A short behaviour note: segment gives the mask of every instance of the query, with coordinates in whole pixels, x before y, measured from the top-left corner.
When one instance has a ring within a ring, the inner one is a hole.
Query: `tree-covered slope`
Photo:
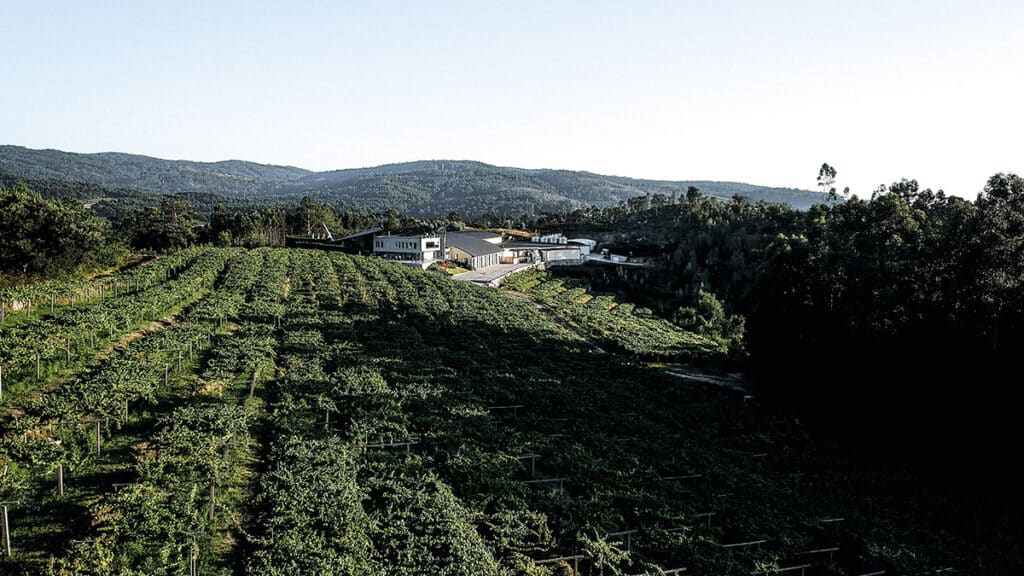
[[[73,180],[114,187],[128,187],[168,193],[199,191],[226,194],[267,194],[273,192],[276,185],[309,174],[307,170],[291,167],[265,165],[235,160],[209,163],[177,160],[167,160],[138,155],[118,153],[77,154],[55,150],[36,150],[15,146],[0,146],[0,171],[24,178]]]
[[[474,161],[421,161],[318,173],[291,167],[265,165],[233,160],[211,163],[166,160],[119,153],[79,154],[50,150],[34,150],[13,146],[0,146],[0,172],[20,178],[76,181],[111,187],[126,187],[148,192],[171,193],[196,193],[281,199],[313,195],[324,201],[376,210],[395,209],[418,216],[432,216],[457,211],[470,218],[488,212],[510,215],[568,211],[590,205],[609,207],[631,198],[648,194],[684,195],[691,185],[709,195],[726,199],[738,194],[752,199],[783,202],[802,209],[822,201],[822,194],[804,190],[766,187],[732,182],[642,180],[565,170],[535,170],[494,166]]]

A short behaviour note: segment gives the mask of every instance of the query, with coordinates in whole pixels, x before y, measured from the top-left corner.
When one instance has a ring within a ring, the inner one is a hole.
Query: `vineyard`
[[[983,540],[933,528],[959,512],[917,493],[897,475],[856,468],[833,449],[817,444],[792,417],[759,407],[756,399],[648,367],[640,359],[707,359],[721,353],[719,344],[620,303],[551,281],[519,277],[521,297],[372,259],[311,250],[192,249],[90,281],[45,284],[4,292],[0,336],[0,500],[7,524],[0,560],[2,574],[91,575],[512,575],[771,574],[787,572],[842,575],[925,573],[952,570],[1012,571],[1022,545],[997,526]],[[887,497],[863,498],[884,481]]]
[[[629,302],[620,302],[608,295],[593,296],[585,287],[572,285],[561,279],[556,279],[536,269],[531,269],[508,276],[502,284],[505,289],[524,294],[547,307],[557,318],[585,337],[612,349],[643,358],[710,361],[724,358],[730,352],[728,344],[705,336],[683,330],[665,319],[655,316],[650,310],[639,308]]]

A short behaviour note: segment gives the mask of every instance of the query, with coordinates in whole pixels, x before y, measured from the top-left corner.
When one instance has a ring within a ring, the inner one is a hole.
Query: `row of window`
[[[419,241],[396,241],[394,244],[396,248],[419,250]],[[383,249],[385,245],[385,240],[375,240],[374,244],[376,249]],[[429,248],[437,248],[436,241],[432,247],[429,242],[426,247]]]

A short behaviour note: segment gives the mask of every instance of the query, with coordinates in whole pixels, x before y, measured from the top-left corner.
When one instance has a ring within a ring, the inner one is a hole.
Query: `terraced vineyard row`
[[[74,299],[51,312],[36,311],[30,318],[27,307],[23,318],[0,327],[0,406],[22,403],[19,394],[41,389],[59,379],[71,377],[101,351],[122,336],[179,309],[193,301],[211,288],[231,252],[226,250],[196,250],[161,259],[147,266],[117,274],[111,279],[77,288],[83,299]]]
[[[871,474],[845,466],[831,453],[820,453],[791,419],[763,411],[741,395],[638,366],[618,353],[594,354],[591,343],[529,301],[377,260],[314,251],[265,250],[223,252],[222,270],[174,318],[82,370],[77,385],[60,385],[24,407],[0,445],[0,497],[11,504],[13,554],[0,567],[10,573],[154,575],[187,574],[361,574],[584,575],[772,573],[793,567],[811,574],[925,573],[974,555],[997,567],[1012,564],[1015,546],[1006,541],[980,545],[933,533],[897,502],[859,502],[856,483],[877,481]],[[94,455],[90,425],[56,426],[56,421],[101,422],[102,454]],[[66,465],[65,495],[56,493],[53,464]],[[624,342],[633,323],[618,327]],[[563,304],[560,315],[574,314],[575,308]]]
[[[620,303],[605,295],[594,297],[584,288],[568,286],[563,280],[553,279],[534,268],[510,276],[502,282],[505,289],[523,293],[549,307],[559,319],[569,324],[586,337],[607,347],[647,358],[681,360],[708,360],[723,357],[730,352],[727,346],[710,338],[681,330],[671,323],[629,303]]]

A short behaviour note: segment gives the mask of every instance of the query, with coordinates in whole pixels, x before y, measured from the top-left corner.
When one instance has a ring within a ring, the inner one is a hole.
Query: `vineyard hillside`
[[[264,575],[554,575],[771,574],[842,575],[965,572],[1011,573],[1022,546],[1002,519],[981,526],[957,521],[970,515],[970,499],[954,502],[920,492],[911,479],[891,470],[865,469],[837,448],[815,440],[791,413],[762,406],[737,375],[706,372],[724,365],[730,344],[690,332],[624,302],[539,276],[521,276],[515,291],[484,288],[376,259],[304,249],[191,248],[87,280],[47,282],[0,291],[0,491],[10,552],[0,557],[0,574],[65,576]]]

